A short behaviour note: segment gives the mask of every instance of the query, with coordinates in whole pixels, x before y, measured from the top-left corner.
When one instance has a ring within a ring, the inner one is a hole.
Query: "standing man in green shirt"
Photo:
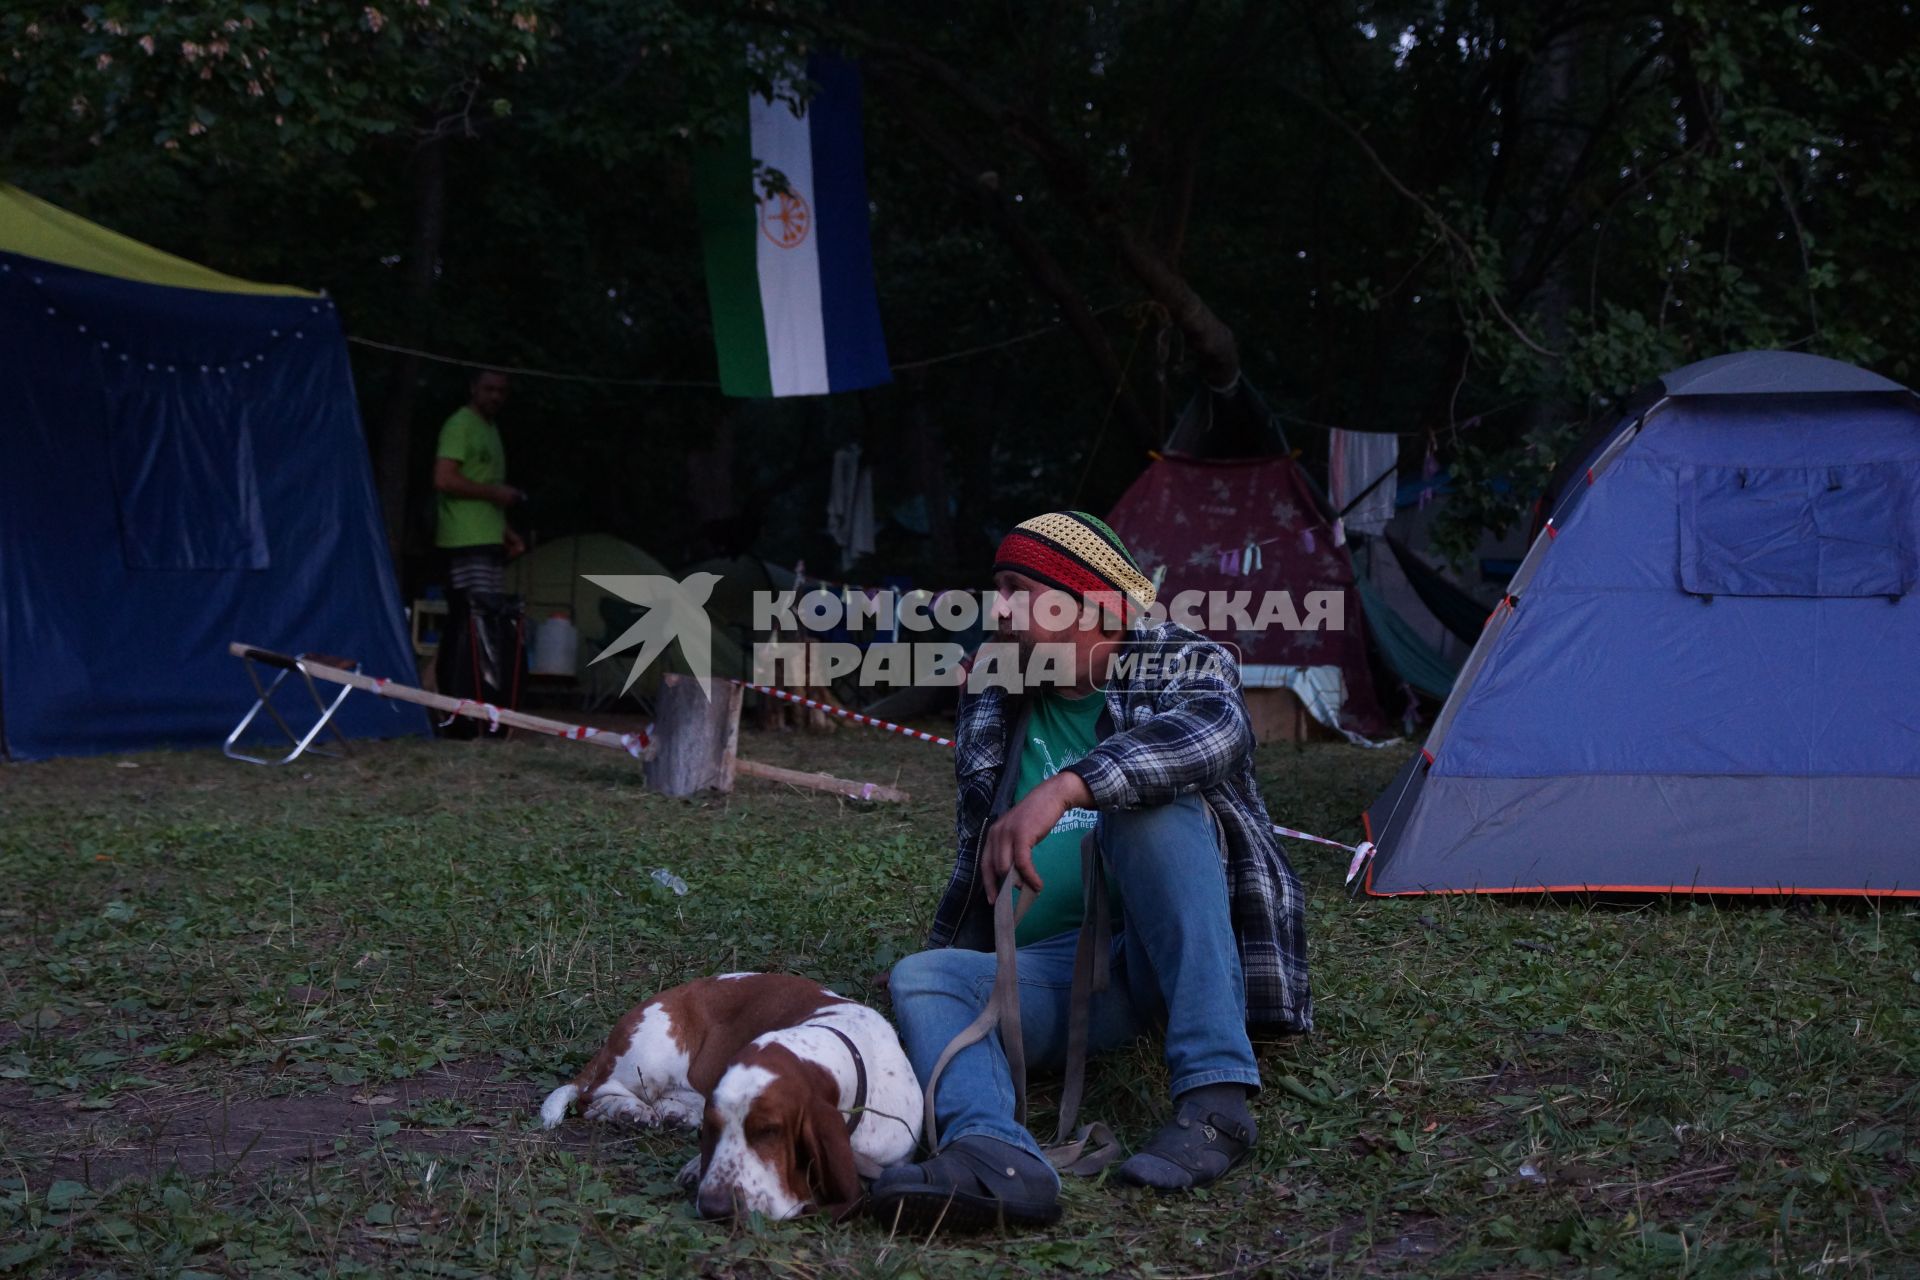
[[[505,509],[523,499],[521,491],[505,484],[506,460],[496,421],[508,398],[508,376],[496,371],[480,371],[470,380],[470,401],[448,417],[439,434],[433,480],[438,495],[437,544],[451,559],[449,588],[456,591],[503,591],[505,560],[524,551],[524,543],[506,521]]]
[[[437,545],[447,556],[449,614],[444,634],[457,641],[466,637],[475,593],[504,594],[506,560],[525,551],[524,541],[507,523],[505,509],[524,499],[522,491],[506,484],[506,459],[496,421],[507,400],[509,388],[507,374],[483,369],[470,382],[469,401],[446,420],[438,438],[433,477],[437,498]],[[443,645],[437,684],[444,693],[475,697],[474,689],[453,686],[468,683],[465,645]]]

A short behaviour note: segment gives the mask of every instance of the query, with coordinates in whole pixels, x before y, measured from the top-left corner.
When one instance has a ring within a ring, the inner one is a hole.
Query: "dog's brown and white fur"
[[[541,1108],[542,1122],[551,1129],[573,1110],[592,1120],[622,1120],[653,1127],[701,1127],[701,1153],[681,1172],[683,1183],[698,1179],[697,1205],[709,1217],[750,1210],[778,1220],[793,1217],[810,1205],[844,1205],[859,1197],[858,1167],[887,1167],[910,1158],[918,1141],[923,1111],[921,1088],[890,1023],[880,1014],[804,978],[774,974],[730,974],[692,982],[659,994],[628,1012],[575,1080],[551,1092]],[[858,1072],[846,1044],[828,1026],[848,1036],[864,1061],[868,1090],[863,1112],[849,1136],[846,1114],[854,1107]]]

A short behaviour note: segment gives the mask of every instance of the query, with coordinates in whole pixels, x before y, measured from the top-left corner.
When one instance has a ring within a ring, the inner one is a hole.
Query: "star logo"
[[[639,650],[621,692],[626,693],[650,665],[664,655],[669,645],[678,639],[687,668],[710,699],[711,624],[705,605],[722,576],[707,572],[695,572],[682,581],[659,575],[583,575],[587,580],[630,603],[646,608],[647,612],[591,661],[596,663],[638,646]]]

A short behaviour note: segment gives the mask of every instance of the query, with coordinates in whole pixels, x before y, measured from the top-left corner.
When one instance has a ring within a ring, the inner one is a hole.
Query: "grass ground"
[[[1171,1200],[1076,1183],[1056,1231],[946,1243],[890,1236],[871,1223],[703,1224],[671,1188],[687,1139],[575,1125],[550,1136],[531,1124],[539,1095],[571,1072],[638,996],[703,973],[742,968],[796,970],[878,1003],[873,978],[920,939],[949,859],[950,757],[933,748],[851,730],[828,738],[749,736],[744,754],[907,786],[912,804],[873,808],[748,781],[730,798],[685,802],[645,793],[628,762],[560,743],[382,745],[347,761],[258,770],[203,753],[81,760],[0,769],[0,1271],[133,1275],[1129,1275],[1920,1275],[1920,915],[1910,905],[1348,901],[1337,851],[1293,847],[1309,891],[1318,1032],[1263,1045],[1258,1158],[1215,1190]],[[1354,816],[1398,765],[1397,751],[1263,748],[1260,777],[1277,821],[1352,838]],[[1165,1075],[1151,1046],[1095,1066],[1087,1107],[1135,1142],[1159,1119]],[[685,878],[684,898],[649,878],[656,867]]]

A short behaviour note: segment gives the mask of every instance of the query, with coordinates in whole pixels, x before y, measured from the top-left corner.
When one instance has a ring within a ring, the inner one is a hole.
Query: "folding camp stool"
[[[331,701],[325,699],[306,668],[309,663],[359,673],[359,664],[353,660],[316,654],[304,654],[296,657],[250,647],[241,655],[244,667],[259,697],[224,741],[223,752],[230,758],[256,764],[288,764],[307,752],[332,757],[337,753],[312,746],[323,730],[331,729],[341,748],[340,754],[350,754],[351,748],[341,731],[330,722],[354,687],[343,683]],[[297,735],[273,704],[272,697],[289,675],[298,672],[316,706],[317,718],[304,735]],[[292,745],[292,750],[279,760],[264,759],[238,751],[235,745],[263,709],[272,718]],[[278,668],[278,674],[263,686],[257,667]]]

